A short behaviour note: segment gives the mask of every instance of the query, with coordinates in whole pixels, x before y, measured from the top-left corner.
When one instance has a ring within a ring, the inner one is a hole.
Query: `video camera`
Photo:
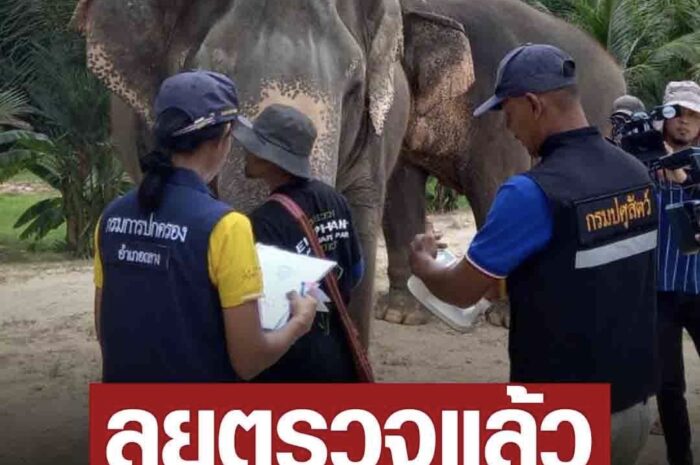
[[[610,118],[613,128],[613,141],[624,150],[636,157],[645,164],[649,165],[667,155],[663,135],[653,127],[653,122],[659,122],[675,118],[680,114],[680,107],[676,105],[658,106],[649,112],[643,111],[632,112],[623,110],[619,110],[613,113]]]
[[[700,147],[691,147],[675,153],[667,154],[667,150],[662,133],[654,128],[653,123],[672,119],[680,115],[680,107],[676,105],[666,105],[657,107],[650,111],[617,111],[612,114],[610,120],[612,124],[612,139],[614,143],[643,162],[652,174],[661,169],[674,170],[682,168],[688,169],[691,178],[700,182]],[[672,231],[683,254],[694,254],[700,252],[700,246],[695,238],[696,234],[700,234],[700,200],[689,200],[683,202],[667,205],[666,212],[672,227]]]

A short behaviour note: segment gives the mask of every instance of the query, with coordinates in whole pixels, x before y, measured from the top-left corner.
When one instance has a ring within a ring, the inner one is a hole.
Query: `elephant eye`
[[[344,98],[345,101],[355,98],[360,98],[362,87],[362,83],[358,81],[355,82],[354,81],[346,92]]]

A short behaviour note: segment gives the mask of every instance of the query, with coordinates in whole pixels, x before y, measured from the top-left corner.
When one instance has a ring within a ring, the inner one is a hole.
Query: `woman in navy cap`
[[[207,185],[221,170],[231,147],[231,132],[238,119],[238,101],[234,84],[225,75],[204,71],[180,73],[164,81],[155,102],[156,121],[154,131],[158,148],[141,161],[145,176],[138,188],[111,203],[103,213],[96,232],[95,277],[95,310],[96,328],[103,355],[103,381],[108,382],[220,382],[250,379],[277,361],[294,342],[309,331],[315,315],[316,303],[312,298],[290,295],[292,316],[286,326],[274,333],[261,330],[257,302],[262,293],[262,280],[249,219],[214,198]]]

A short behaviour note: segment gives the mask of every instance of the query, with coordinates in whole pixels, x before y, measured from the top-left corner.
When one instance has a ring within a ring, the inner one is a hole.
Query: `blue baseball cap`
[[[510,51],[500,62],[497,73],[494,95],[481,105],[474,112],[474,116],[478,117],[491,110],[500,110],[503,102],[507,98],[518,97],[528,93],[543,93],[571,86],[576,84],[575,62],[568,54],[556,47],[545,44],[535,44],[527,43]]]
[[[223,74],[204,70],[195,70],[176,74],[163,81],[155,100],[155,108],[156,118],[160,117],[166,110],[176,109],[182,111],[190,117],[192,123],[172,133],[173,136],[178,136],[196,131],[211,126],[239,119],[239,104],[236,87],[232,80]]]

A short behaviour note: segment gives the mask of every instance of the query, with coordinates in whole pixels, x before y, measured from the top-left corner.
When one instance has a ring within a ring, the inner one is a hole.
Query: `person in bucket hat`
[[[683,357],[683,329],[690,334],[697,351],[700,355],[700,269],[697,254],[686,255],[681,250],[673,231],[666,209],[667,205],[700,199],[700,191],[693,185],[700,180],[691,179],[691,172],[682,168],[657,174],[657,194],[659,198],[661,226],[659,230],[659,252],[657,293],[658,311],[658,340],[661,382],[657,394],[657,403],[661,429],[665,437],[668,463],[672,465],[689,465],[693,463],[691,428],[685,395],[686,385]],[[700,144],[700,86],[692,81],[671,81],[666,86],[663,105],[676,105],[681,110],[675,118],[663,122],[663,135],[670,154]]]
[[[256,241],[301,254],[316,255],[309,239],[297,221],[283,205],[274,199],[282,196],[296,204],[311,222],[317,239],[327,259],[334,261],[338,264],[336,272],[340,297],[345,308],[350,302],[351,291],[360,281],[364,273],[364,263],[350,208],[345,197],[326,184],[312,177],[312,152],[318,136],[314,123],[302,112],[290,106],[274,104],[264,109],[253,122],[245,120],[234,129],[234,138],[245,151],[245,173],[250,178],[263,180],[270,192],[270,198],[250,215]],[[339,308],[332,302],[327,302],[328,312],[318,312],[312,330],[298,341],[278,362],[256,378],[256,382],[354,382],[361,381],[353,361],[353,348],[344,329]],[[320,289],[332,299],[332,292],[324,281]]]
[[[97,335],[102,349],[104,382],[232,382],[250,379],[279,359],[295,341],[309,330],[315,314],[316,300],[291,294],[292,318],[282,329],[272,332],[262,332],[257,302],[262,293],[262,280],[249,219],[214,197],[207,184],[221,171],[232,145],[232,131],[239,119],[235,84],[223,74],[198,70],[176,74],[163,81],[154,104],[156,149],[141,161],[145,176],[138,187],[108,205],[98,223],[95,236],[95,315]]]
[[[295,177],[307,179],[311,178],[311,155],[317,136],[317,131],[312,121],[304,114],[292,107],[277,104],[267,107],[253,123],[242,117],[241,122],[234,130],[234,137],[247,151],[249,155],[246,159],[246,171],[255,169],[256,158],[276,166],[285,172]],[[261,177],[252,173],[251,177]]]
[[[700,85],[693,81],[672,81],[667,84],[664,97],[664,105],[678,105],[696,113],[700,113]]]
[[[680,114],[674,118],[664,122],[663,131],[668,144],[675,150],[695,144],[697,144],[700,137],[700,85],[692,81],[675,81],[668,83],[665,92],[663,105],[676,106],[680,108]]]
[[[657,220],[653,206],[653,186],[645,165],[605,140],[598,129],[589,125],[579,97],[575,61],[564,51],[549,44],[524,44],[507,53],[498,67],[493,95],[473,111],[476,118],[499,110],[508,129],[537,163],[528,172],[511,177],[500,188],[484,223],[470,245],[465,258],[448,267],[434,260],[438,245],[433,235],[418,235],[411,244],[410,269],[439,300],[464,308],[474,304],[486,291],[506,278],[511,312],[509,343],[510,381],[518,383],[607,383],[611,385],[611,464],[633,465],[644,445],[650,422],[648,399],[654,392],[655,249]],[[612,208],[624,199],[621,194],[650,199],[649,209],[627,229],[614,224],[591,224],[589,215]]]

